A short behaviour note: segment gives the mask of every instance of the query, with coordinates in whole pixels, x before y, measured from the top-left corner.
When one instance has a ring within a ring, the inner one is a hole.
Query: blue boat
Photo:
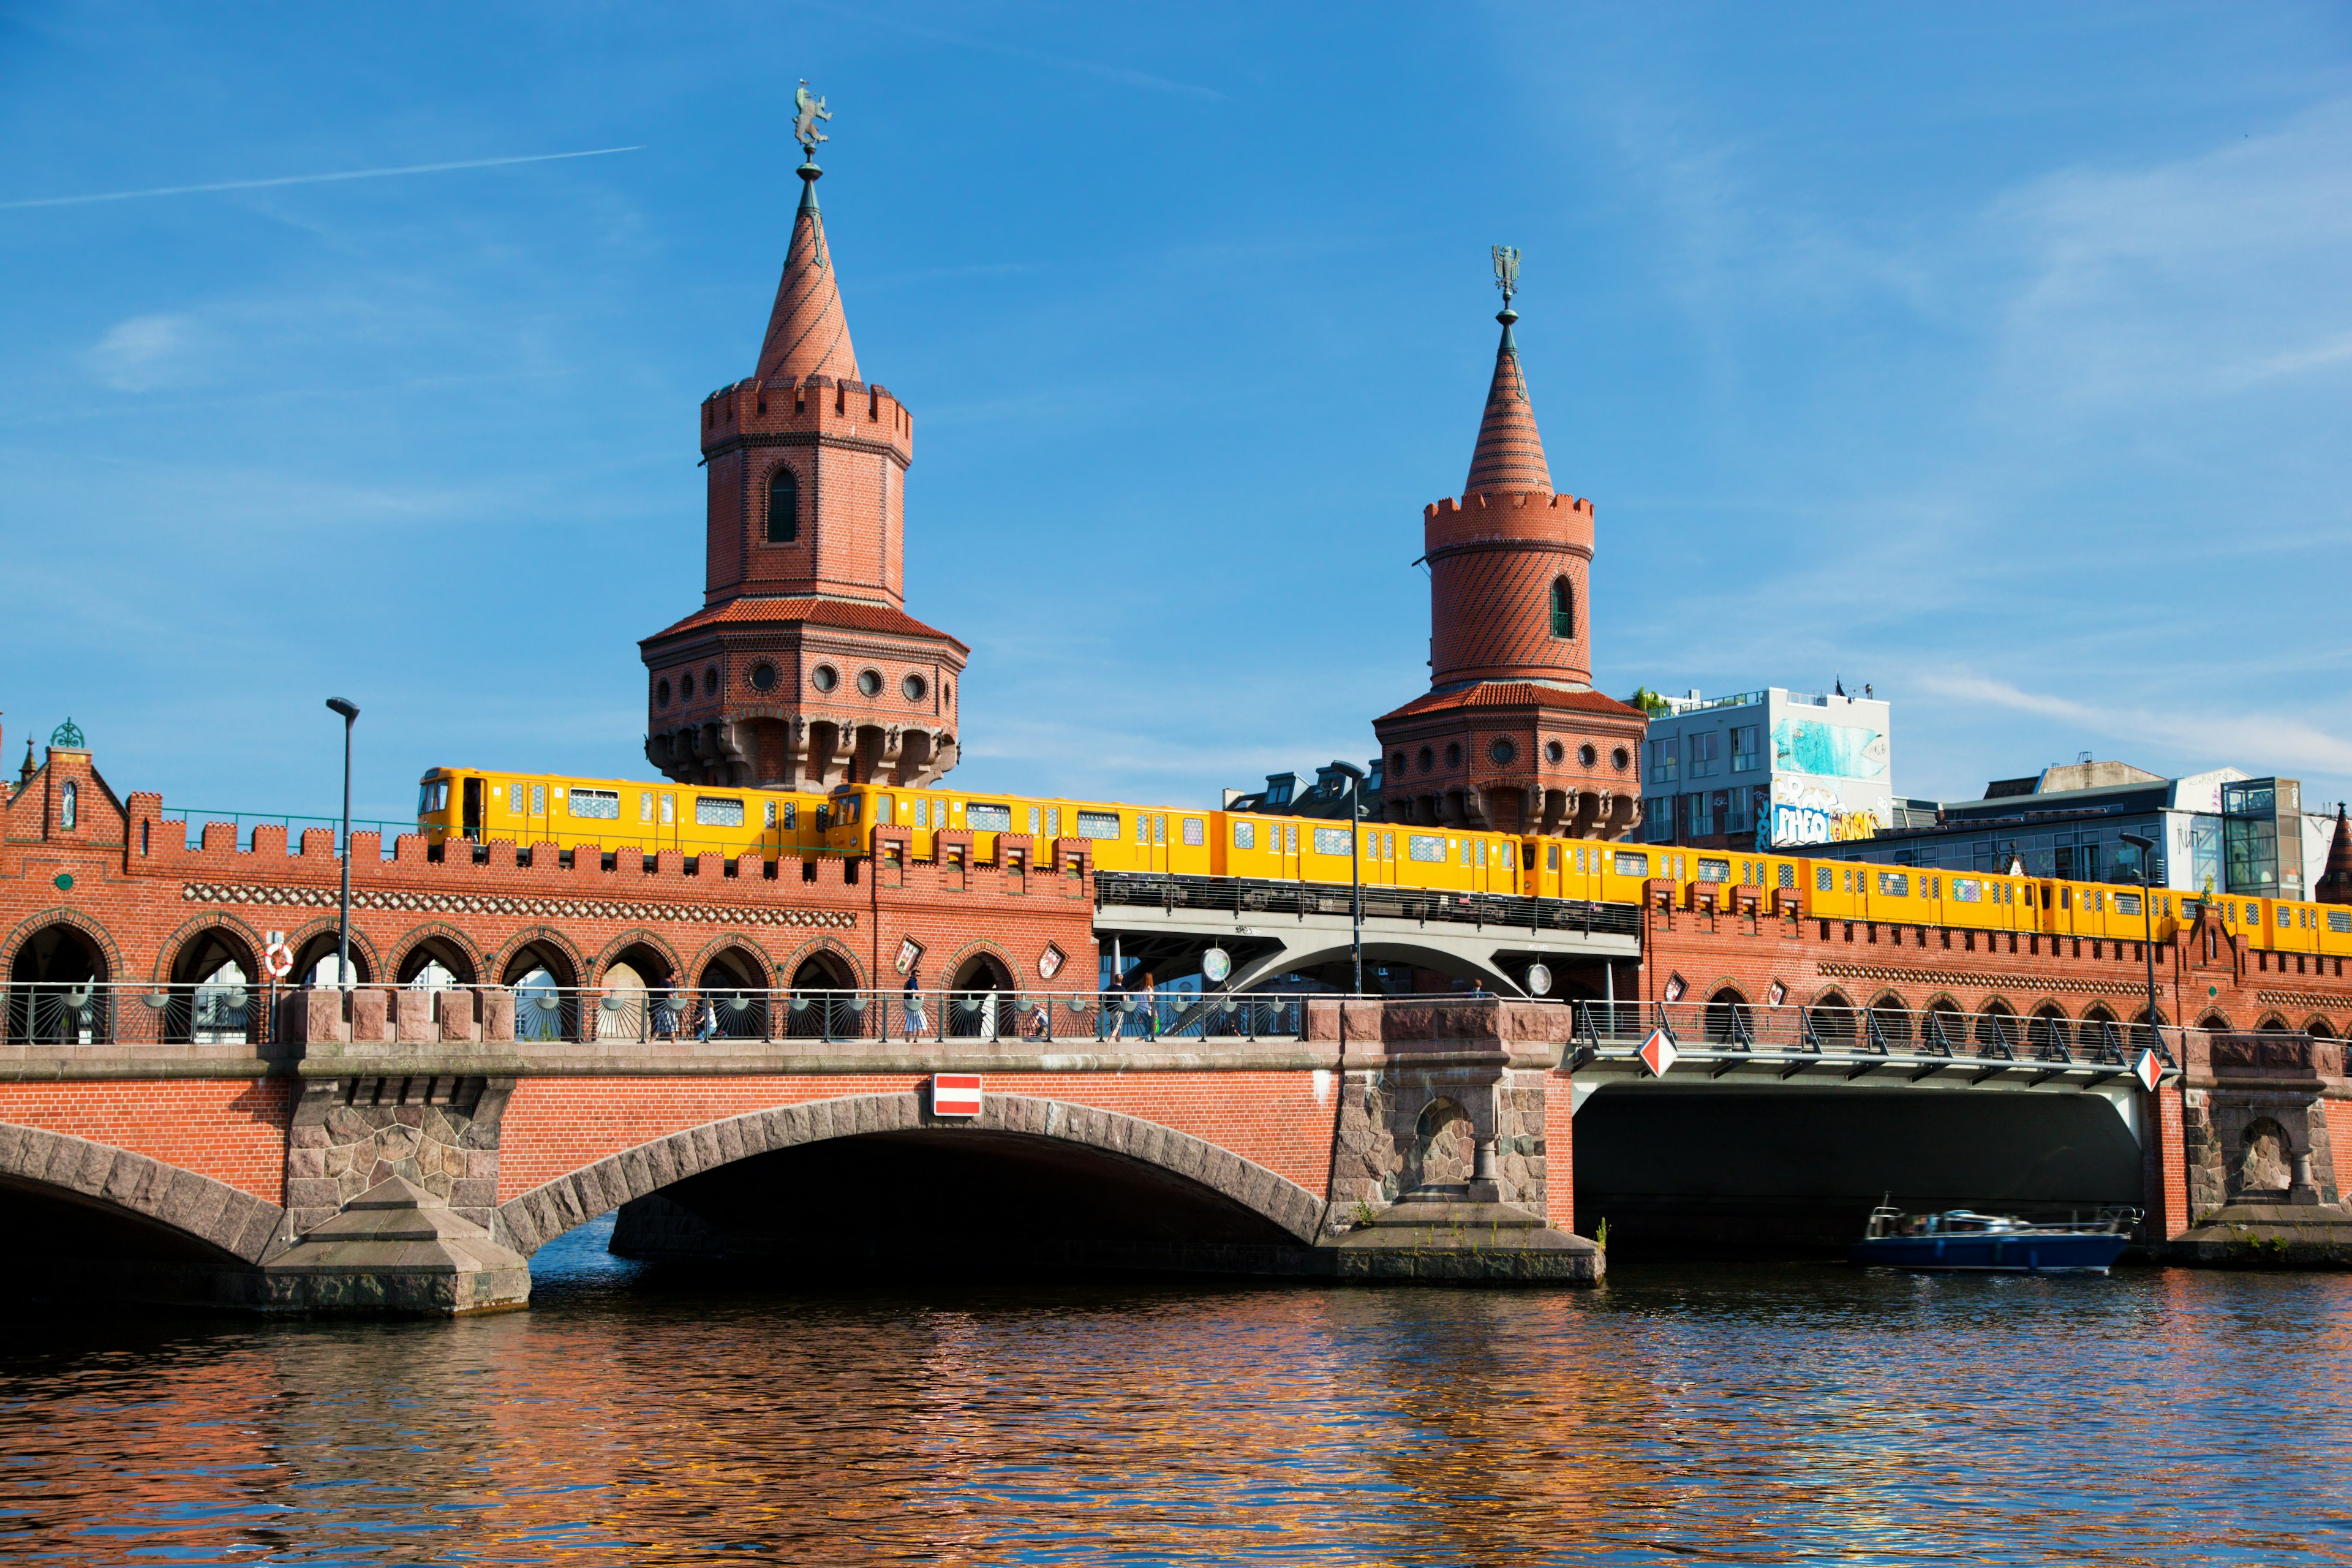
[[[2127,1209],[2106,1210],[2088,1223],[2039,1224],[1962,1209],[1913,1216],[1895,1207],[1881,1206],[1873,1211],[1864,1238],[1853,1247],[1848,1258],[1853,1263],[1920,1271],[1966,1271],[2019,1273],[2085,1272],[2105,1275],[2129,1241],[2139,1214]]]

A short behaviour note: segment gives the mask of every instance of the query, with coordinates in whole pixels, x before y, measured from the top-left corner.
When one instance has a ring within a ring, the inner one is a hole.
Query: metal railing
[[[15,983],[0,988],[0,1043],[16,1046],[62,1045],[262,1046],[285,1034],[270,1016],[268,987],[222,984],[118,985],[86,983]]]
[[[1973,1063],[1991,1069],[2129,1071],[2142,1051],[2152,1051],[2168,1072],[2178,1068],[2186,1030],[2105,1017],[2078,1018],[2006,1013],[1961,1013],[1956,1009],[1787,1005],[1760,1006],[1731,1002],[1620,1003],[1573,1001],[1573,1051],[1582,1060],[1627,1054],[1661,1030],[1677,1050],[1737,1066],[1739,1058],[1874,1058],[1925,1064]]]
[[[355,1028],[362,1011],[382,1019],[386,1037],[418,1043],[411,1031],[423,1029],[440,1041],[609,1045],[725,1041],[906,1044],[1032,1040],[1045,1042],[1296,1040],[1305,1030],[1307,993],[1247,994],[915,990],[573,988],[526,983],[517,985],[357,985],[331,1013],[341,1029]],[[84,983],[0,985],[0,1043],[16,1047],[261,1045],[304,1037],[312,998],[334,990],[224,984],[160,985]]]
[[[252,829],[257,826],[275,826],[286,828],[289,847],[299,848],[302,832],[310,828],[327,829],[335,836],[335,853],[341,853],[341,817],[276,813],[233,811],[166,805],[159,809],[160,821],[181,820],[185,826],[184,848],[201,848],[203,827],[213,823],[229,825],[236,834],[236,848],[244,853],[252,851]],[[389,858],[396,837],[422,832],[415,820],[362,819],[354,817],[350,824],[353,833],[373,831],[382,835],[382,853]]]
[[[1638,905],[1486,893],[1467,893],[1367,883],[1362,889],[1364,919],[1469,925],[1483,929],[1639,935],[1643,915]],[[1168,874],[1101,871],[1096,877],[1097,908],[1139,907],[1244,915],[1348,915],[1353,910],[1353,885]]]

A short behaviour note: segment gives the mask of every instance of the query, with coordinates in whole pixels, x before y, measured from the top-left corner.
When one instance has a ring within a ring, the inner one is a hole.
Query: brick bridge
[[[621,1249],[872,1261],[982,1258],[1340,1277],[1597,1278],[1599,1221],[1627,1240],[1834,1240],[1876,1199],[2141,1209],[2156,1243],[2231,1200],[2333,1205],[2352,985],[2202,929],[2158,952],[2167,1029],[2160,1088],[2137,1081],[2138,952],[2035,936],[2025,952],[1979,951],[1947,931],[1673,908],[1609,910],[1629,931],[1538,933],[1585,1005],[1446,994],[1360,1000],[1296,994],[1142,1007],[1044,983],[1042,970],[1093,976],[1099,891],[1079,840],[1071,873],[916,862],[885,881],[864,860],[604,857],[353,838],[355,989],[269,989],[256,983],[270,932],[282,932],[299,977],[332,951],[338,868],[330,834],[203,826],[194,844],[152,794],[116,797],[84,752],[58,748],[6,805],[0,902],[8,1042],[0,1056],[0,1198],[52,1288],[268,1306],[492,1307],[524,1299],[530,1253],[615,1208]],[[980,1115],[936,1114],[935,1075],[982,1074]],[[1682,1049],[1664,1077],[1633,1064],[1635,1046],[1664,1023]],[[911,941],[939,988],[908,995],[890,960]]]

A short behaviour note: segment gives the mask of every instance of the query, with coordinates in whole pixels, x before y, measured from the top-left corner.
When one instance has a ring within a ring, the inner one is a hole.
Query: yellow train
[[[1345,823],[1269,815],[869,784],[841,785],[824,798],[794,792],[434,769],[420,781],[419,827],[433,843],[463,838],[647,853],[788,856],[872,854],[878,828],[905,840],[910,859],[937,859],[940,832],[968,835],[974,863],[1000,862],[1003,836],[1026,836],[1034,861],[1045,865],[1058,839],[1086,840],[1097,870],[1348,884],[1356,874],[1368,885],[1637,904],[1663,895],[1677,909],[1729,904],[1731,888],[1758,888],[1768,913],[1780,892],[1791,892],[1807,918],[2134,942],[2148,929],[2162,942],[2205,900],[2255,947],[2288,953],[2352,958],[2352,908],[2295,900],[2157,890],[2145,915],[2137,888],[1842,860],[1364,823],[1351,832]]]

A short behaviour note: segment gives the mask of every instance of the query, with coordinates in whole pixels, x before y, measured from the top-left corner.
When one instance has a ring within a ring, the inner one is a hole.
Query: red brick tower
[[[706,606],[640,643],[648,675],[648,760],[677,782],[824,790],[848,780],[927,784],[955,763],[957,689],[969,648],[904,612],[904,476],[911,459],[911,416],[885,388],[863,382],[854,355],[815,191],[813,142],[791,244],[755,375],[711,395],[701,407],[701,443],[708,477]]]
[[[1505,303],[1496,366],[1464,495],[1424,510],[1425,552],[1432,588],[1431,691],[1374,721],[1386,759],[1382,795],[1389,820],[1601,838],[1624,837],[1640,819],[1639,753],[1646,718],[1591,687],[1589,578],[1595,517],[1590,500],[1555,493],[1512,332],[1517,252],[1497,247],[1494,259]]]
[[[2339,802],[2338,816],[2324,871],[2315,885],[2314,900],[2339,904],[2352,904],[2352,821],[2347,821],[2346,807]]]

